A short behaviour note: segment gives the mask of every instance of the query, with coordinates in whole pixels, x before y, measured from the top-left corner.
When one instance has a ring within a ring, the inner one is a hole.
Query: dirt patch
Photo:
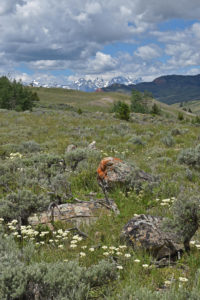
[[[91,102],[91,105],[105,106],[109,106],[110,104],[114,103],[114,100],[113,99],[108,97],[104,97],[104,98],[99,99],[93,102]]]

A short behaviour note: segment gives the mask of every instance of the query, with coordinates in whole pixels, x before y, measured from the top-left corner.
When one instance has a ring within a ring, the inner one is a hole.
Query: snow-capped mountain
[[[130,84],[136,84],[140,82],[142,82],[142,78],[135,78],[128,76],[129,77],[121,76],[116,76],[118,77],[114,77],[110,80],[106,80],[98,77],[93,80],[91,79],[79,78],[78,80],[69,82],[65,85],[58,84],[54,82],[54,83],[43,84],[38,81],[34,80],[30,83],[33,86],[38,87],[40,86],[48,88],[50,87],[61,88],[78,90],[87,92],[91,92],[96,91],[96,90],[101,88],[110,86],[110,85],[118,83],[119,84],[129,85]]]
[[[96,79],[92,80],[91,79],[87,80],[83,78],[81,78],[71,83],[69,86],[73,89],[89,92],[92,92],[100,88],[106,87],[116,83],[125,85],[134,84],[138,83],[142,81],[142,78],[137,78],[137,79],[129,77],[120,76],[116,76],[118,77],[115,77],[110,80],[104,80],[103,78],[99,78],[97,77]]]

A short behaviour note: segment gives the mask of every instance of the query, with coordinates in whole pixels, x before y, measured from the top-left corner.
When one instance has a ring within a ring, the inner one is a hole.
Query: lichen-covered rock
[[[117,185],[129,187],[134,187],[139,188],[143,182],[155,182],[155,177],[143,171],[132,165],[129,165],[118,158],[112,157],[107,157],[103,159],[102,159],[97,170],[97,179],[100,186],[107,190]]]
[[[105,214],[111,214],[112,211],[117,214],[119,213],[117,206],[113,200],[109,200],[111,205],[109,207],[105,202],[105,200],[99,199],[101,200],[83,201],[78,201],[78,203],[67,203],[59,205],[54,206],[53,209],[48,210],[38,214],[33,215],[28,218],[28,223],[33,226],[40,224],[45,224],[50,225],[54,221],[70,222],[78,226],[83,223],[88,224],[92,223],[98,219],[100,215]]]
[[[145,250],[149,252],[158,260],[167,257],[173,260],[173,259],[178,258],[185,249],[180,236],[178,236],[172,231],[166,232],[168,231],[163,230],[163,218],[157,217],[142,214],[135,217],[128,222],[124,227],[122,231],[121,238],[125,239],[129,245],[131,245],[135,249],[141,249]]]

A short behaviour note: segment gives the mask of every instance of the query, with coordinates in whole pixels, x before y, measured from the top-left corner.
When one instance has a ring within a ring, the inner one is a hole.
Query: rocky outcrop
[[[45,224],[51,226],[52,222],[57,221],[67,222],[72,223],[78,226],[83,223],[88,224],[96,221],[100,216],[105,214],[109,215],[112,211],[117,214],[119,213],[118,209],[114,201],[110,199],[110,206],[106,205],[105,200],[99,199],[97,200],[84,201],[76,200],[76,203],[67,203],[59,205],[55,205],[51,206],[48,210],[38,214],[33,215],[28,218],[28,223],[33,226],[40,224]]]
[[[130,165],[124,162],[118,158],[112,157],[107,157],[103,159],[102,159],[97,170],[97,179],[99,184],[104,190],[108,190],[116,186],[124,186],[128,188],[132,187],[133,188],[140,189],[141,186],[143,182],[147,182],[152,183],[156,181],[155,177],[143,171],[132,165]]]
[[[156,217],[142,214],[135,217],[128,222],[124,227],[122,231],[121,238],[125,239],[129,245],[130,245],[135,249],[142,249],[147,251],[151,253],[156,260],[160,260],[164,258],[169,258],[172,260],[178,258],[185,249],[180,237],[172,231],[167,231],[163,230],[163,221],[164,219],[160,217]]]

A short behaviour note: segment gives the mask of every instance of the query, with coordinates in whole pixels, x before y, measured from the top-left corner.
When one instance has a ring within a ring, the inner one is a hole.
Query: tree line
[[[1,78],[0,76],[0,108],[4,109],[13,110],[19,111],[32,110],[39,98],[36,92],[34,92],[28,87],[23,86],[23,84],[19,81],[18,83],[16,80],[10,81],[6,76],[2,76]]]

